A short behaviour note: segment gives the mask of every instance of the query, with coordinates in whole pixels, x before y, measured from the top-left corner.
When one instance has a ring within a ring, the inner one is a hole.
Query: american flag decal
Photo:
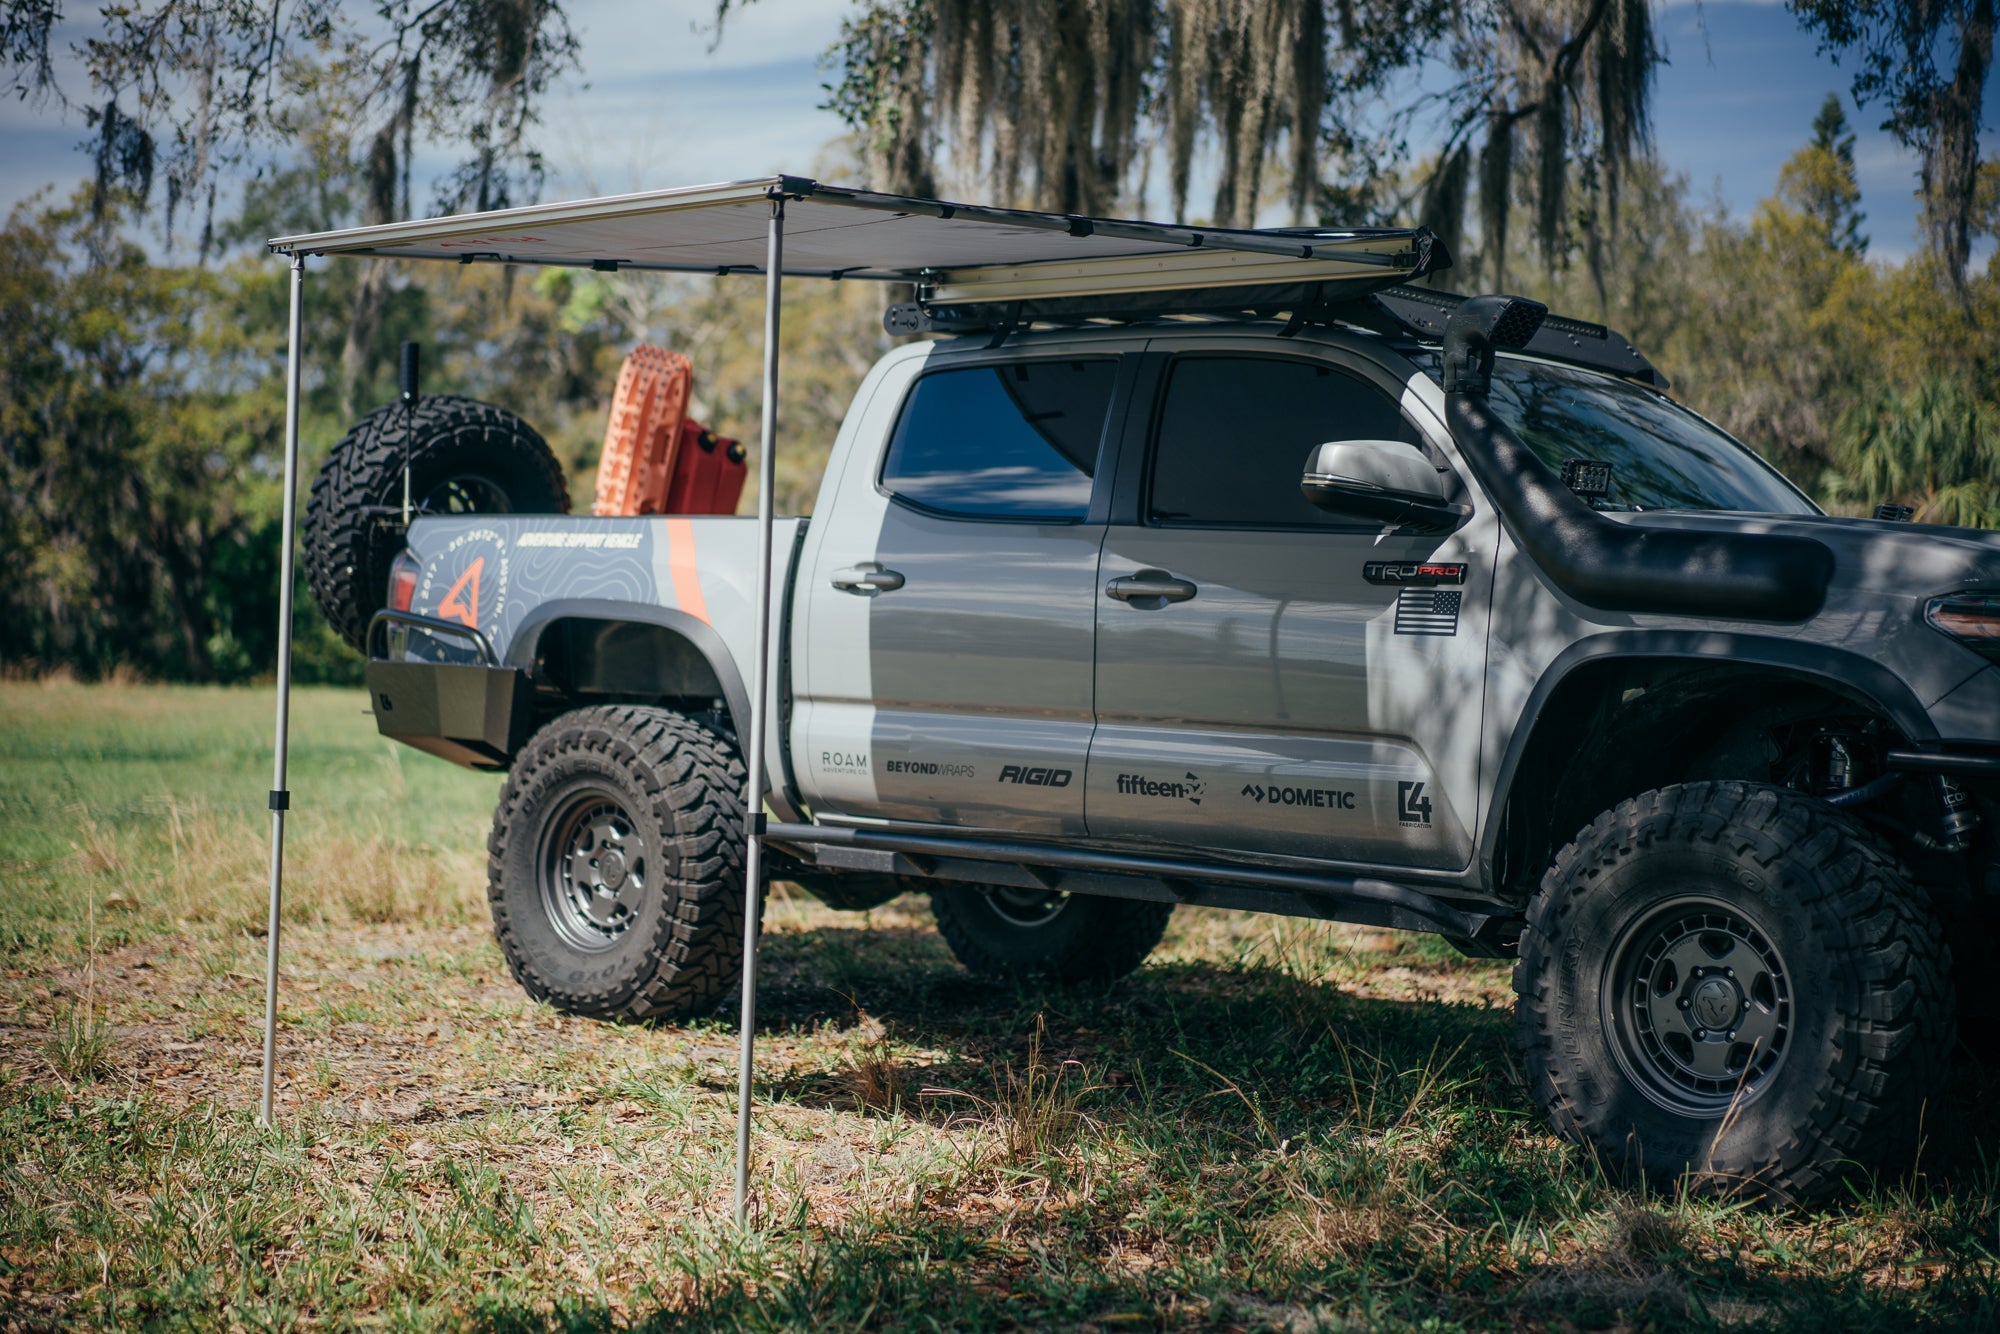
[[[1414,588],[1401,590],[1397,599],[1394,631],[1398,634],[1454,636],[1464,592],[1454,589]]]

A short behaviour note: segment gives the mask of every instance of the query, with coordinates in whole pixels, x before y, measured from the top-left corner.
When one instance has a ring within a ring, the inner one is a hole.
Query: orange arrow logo
[[[480,581],[484,563],[483,554],[475,560],[447,592],[438,609],[439,619],[454,618],[469,628],[478,629],[478,609],[480,601]],[[470,585],[469,599],[461,598]]]

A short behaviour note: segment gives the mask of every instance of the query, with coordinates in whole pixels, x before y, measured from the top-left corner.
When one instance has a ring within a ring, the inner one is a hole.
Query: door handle
[[[863,595],[869,595],[895,590],[904,586],[905,578],[901,573],[886,569],[876,562],[865,562],[833,572],[830,583],[835,589]]]
[[[1108,597],[1142,609],[1157,609],[1168,604],[1193,599],[1198,587],[1192,582],[1174,577],[1164,570],[1142,569],[1132,575],[1111,579],[1104,588]]]

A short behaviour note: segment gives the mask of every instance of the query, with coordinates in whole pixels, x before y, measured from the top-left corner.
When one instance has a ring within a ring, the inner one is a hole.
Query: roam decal
[[[1007,765],[1002,768],[997,781],[1003,783],[1059,788],[1069,786],[1074,773],[1069,769]]]
[[[1117,792],[1126,795],[1185,800],[1195,805],[1200,805],[1205,791],[1205,781],[1188,771],[1182,780],[1157,781],[1138,774],[1120,774],[1116,781]]]
[[[828,771],[842,773],[863,773],[869,770],[869,755],[865,752],[845,752],[834,750],[823,750],[819,757],[820,769]]]
[[[1346,810],[1356,810],[1356,797],[1353,791],[1275,785],[1248,784],[1242,790],[1242,795],[1259,804]]]

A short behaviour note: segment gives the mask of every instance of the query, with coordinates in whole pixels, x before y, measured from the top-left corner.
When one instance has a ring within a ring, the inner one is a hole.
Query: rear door
[[[1451,536],[1382,535],[1378,526],[1330,517],[1304,500],[1298,484],[1310,451],[1324,440],[1399,439],[1421,447],[1455,485],[1436,419],[1372,360],[1286,339],[1238,339],[1171,346],[1171,356],[1147,358],[1156,368],[1150,427],[1128,450],[1104,547],[1098,602],[1097,728],[1088,774],[1088,826],[1092,835],[1344,861],[1458,868],[1471,856],[1477,793],[1477,757],[1494,521],[1483,513]]]
[[[1095,481],[1125,361],[1119,346],[1085,342],[1072,348],[932,353],[899,387],[885,387],[869,410],[886,448],[850,450],[828,514],[818,515],[796,596],[805,602],[802,686],[797,706],[795,769],[818,812],[1054,834],[1083,833],[1083,780],[1091,732],[1097,564],[1110,492]]]

